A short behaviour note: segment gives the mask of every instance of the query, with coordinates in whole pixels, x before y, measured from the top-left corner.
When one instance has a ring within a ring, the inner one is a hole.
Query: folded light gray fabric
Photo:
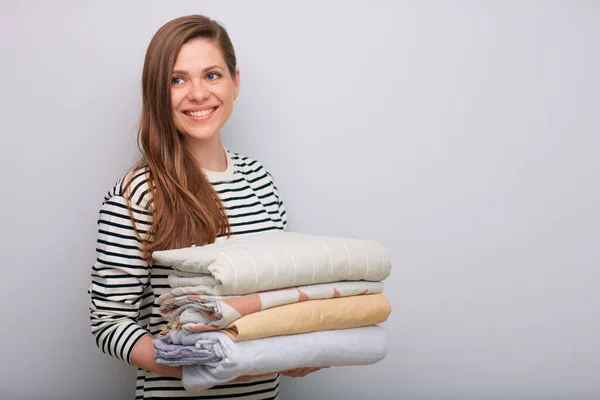
[[[155,349],[155,359],[157,363],[172,366],[190,365],[202,363],[220,362],[223,358],[223,354],[219,346],[215,346],[215,342],[210,340],[198,340],[195,345],[186,346],[170,344],[168,339],[163,338],[161,339],[154,339],[153,342]]]
[[[237,295],[289,287],[339,281],[382,281],[389,276],[391,269],[390,257],[386,248],[374,241],[337,237],[316,236],[284,231],[271,231],[237,236],[202,246],[153,252],[152,257],[162,264],[173,267],[175,271],[169,282],[171,286],[175,286],[172,291],[159,297],[158,302],[162,303],[168,298],[183,296],[188,294]]]
[[[161,359],[169,360],[170,365],[177,365],[170,361],[175,361],[184,366],[183,385],[189,391],[201,391],[232,380],[243,375],[257,375],[297,368],[310,367],[368,365],[381,361],[387,353],[387,340],[384,328],[378,325],[365,327],[279,336],[238,342],[234,342],[227,334],[217,331],[198,333],[187,333],[181,330],[172,331],[160,341],[171,346],[160,349]],[[196,356],[206,357],[206,361],[192,365],[187,364],[191,358],[176,350],[177,346],[186,347],[186,354],[190,352]],[[215,357],[207,356],[211,351]],[[165,350],[169,348],[170,356]]]

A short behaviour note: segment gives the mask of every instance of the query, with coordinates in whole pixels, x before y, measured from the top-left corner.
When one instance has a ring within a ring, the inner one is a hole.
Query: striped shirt
[[[92,268],[92,284],[89,290],[91,298],[90,308],[91,328],[96,343],[102,352],[130,363],[131,352],[138,340],[148,333],[156,337],[167,325],[168,321],[159,314],[156,300],[160,295],[169,291],[168,278],[170,268],[153,263],[149,265],[143,260],[140,244],[129,215],[126,197],[130,200],[137,230],[143,236],[151,224],[152,216],[149,210],[150,193],[145,171],[136,171],[131,176],[132,182],[128,192],[124,193],[125,177],[120,179],[105,197],[99,212],[96,261]],[[285,229],[287,221],[285,209],[277,191],[273,178],[259,162],[227,150],[228,167],[225,172],[204,171],[223,202],[230,222],[232,236],[276,229]],[[273,400],[277,398],[279,390],[279,375],[275,374],[244,382],[220,385],[200,393],[192,394],[184,390],[180,379],[164,377],[138,368],[136,390],[136,399],[155,399],[159,398]]]

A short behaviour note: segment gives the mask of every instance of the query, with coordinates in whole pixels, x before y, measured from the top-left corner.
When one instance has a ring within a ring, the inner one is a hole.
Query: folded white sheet
[[[170,280],[171,285],[176,286],[170,294],[162,296],[162,301],[169,297],[191,294],[229,295],[244,294],[289,287],[339,281],[382,281],[389,276],[391,268],[390,257],[387,250],[375,241],[310,235],[283,231],[271,231],[261,233],[237,236],[204,246],[153,252],[153,258],[162,264],[174,267],[174,276]]]
[[[183,385],[189,391],[202,391],[219,384],[225,383],[243,375],[258,375],[304,367],[349,366],[368,365],[376,363],[385,358],[387,351],[387,341],[384,327],[377,325],[365,327],[279,336],[238,342],[234,342],[227,334],[218,331],[189,334],[179,330],[171,333],[168,340],[173,344],[192,345],[204,351],[208,349],[221,355],[222,360],[184,366]]]

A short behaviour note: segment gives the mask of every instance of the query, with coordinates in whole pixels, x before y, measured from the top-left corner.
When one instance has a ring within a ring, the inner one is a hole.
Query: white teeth
[[[194,111],[184,112],[188,115],[195,117],[203,117],[213,112],[216,108],[214,108],[210,109],[201,111]]]

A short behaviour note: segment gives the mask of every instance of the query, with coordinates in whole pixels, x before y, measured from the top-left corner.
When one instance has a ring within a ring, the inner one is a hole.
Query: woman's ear
[[[234,78],[233,76],[234,86],[234,95],[233,97],[235,101],[238,97],[240,85],[240,73],[239,68],[236,68]]]

